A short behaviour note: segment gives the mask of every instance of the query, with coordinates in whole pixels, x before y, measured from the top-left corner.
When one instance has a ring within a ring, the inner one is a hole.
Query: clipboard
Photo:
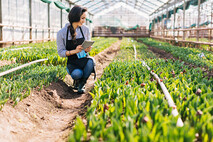
[[[85,40],[82,44],[83,49],[85,49],[93,45],[95,41],[91,41]]]

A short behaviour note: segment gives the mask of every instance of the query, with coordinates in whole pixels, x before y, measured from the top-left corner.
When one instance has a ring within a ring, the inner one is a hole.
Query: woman
[[[89,53],[92,47],[89,47],[84,50],[81,44],[86,40],[90,40],[90,35],[89,28],[82,24],[84,24],[86,20],[86,11],[88,10],[79,6],[74,6],[69,13],[68,17],[69,23],[64,26],[57,34],[57,48],[59,56],[64,57],[68,57],[67,64],[67,71],[71,76],[74,80],[76,86],[74,87],[78,87],[78,93],[80,94],[84,93],[84,89],[83,88],[86,83],[87,80],[92,72],[94,72],[94,62],[92,58],[88,57],[88,51]]]

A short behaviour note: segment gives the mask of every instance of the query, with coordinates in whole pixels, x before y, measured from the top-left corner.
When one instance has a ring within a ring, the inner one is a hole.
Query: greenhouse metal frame
[[[18,5],[16,1],[4,0],[6,1],[0,0],[1,7],[0,14],[0,43],[2,46],[6,44],[41,41],[55,40],[57,31],[66,23],[67,15],[73,5],[81,5],[87,8],[89,12],[86,25],[87,24],[92,31],[93,27],[93,22],[94,16],[101,14],[104,10],[109,8],[118,3],[123,3],[133,8],[133,9],[141,11],[144,15],[149,17],[149,33],[145,30],[138,31],[137,33],[146,33],[141,35],[148,36],[155,38],[160,38],[166,40],[184,42],[188,41],[199,44],[207,44],[212,45],[212,22],[213,12],[212,0],[153,0],[155,1],[147,0],[135,0],[137,1],[125,0],[114,1],[108,0],[78,0],[74,1],[66,0],[21,0],[22,5]],[[100,32],[96,32],[95,36],[102,35],[106,33],[102,31]],[[193,7],[193,11],[188,12],[189,7]],[[108,34],[104,36],[118,36],[120,35],[110,35]],[[37,11],[34,9],[36,8],[40,9]],[[138,37],[141,34],[137,34]],[[135,32],[131,34],[136,34]]]
[[[199,142],[213,142],[213,32],[213,0],[0,0],[0,119],[0,142],[44,141],[93,142],[103,141],[112,142]]]

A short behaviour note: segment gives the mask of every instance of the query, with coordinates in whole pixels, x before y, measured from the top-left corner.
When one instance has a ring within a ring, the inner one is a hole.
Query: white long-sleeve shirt
[[[66,42],[67,28],[69,25],[69,23],[67,23],[62,29],[58,31],[57,36],[57,41],[56,39],[57,45],[57,49],[59,56],[64,57],[66,57],[66,50],[67,52],[65,45],[66,47]],[[82,25],[81,28],[85,38],[85,40],[91,40],[89,28],[85,25]],[[76,39],[82,38],[83,37],[79,27],[76,30]],[[68,32],[68,40],[71,40],[72,38],[70,34],[70,32]]]

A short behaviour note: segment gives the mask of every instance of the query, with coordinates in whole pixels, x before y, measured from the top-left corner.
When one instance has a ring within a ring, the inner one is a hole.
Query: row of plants
[[[48,42],[44,42],[42,43],[32,43],[19,45],[15,45],[8,47],[0,48],[0,53],[3,52],[5,52],[12,49],[16,49],[28,47],[37,47],[39,45],[40,47],[41,44],[45,46],[44,47],[48,46],[50,44]],[[102,40],[106,40],[105,39],[104,37],[92,37],[91,41],[92,39],[93,41],[98,42]],[[108,39],[113,39],[111,38],[110,38]],[[114,39],[116,39],[115,37]]]
[[[59,79],[64,79],[67,73],[64,67],[60,65],[56,66],[50,65],[51,66],[35,64],[25,68],[11,73],[2,77],[0,77],[0,83],[1,81],[0,88],[0,108],[1,110],[3,106],[8,100],[12,100],[14,104],[15,105],[24,98],[30,95],[31,91],[33,88],[42,89],[44,84],[45,85],[49,85],[51,82],[56,81]],[[6,69],[6,67],[3,68]]]
[[[153,69],[155,73],[159,75],[159,76],[165,84],[177,107],[181,116],[182,120],[189,123],[191,127],[195,128],[196,135],[198,140],[207,141],[213,140],[213,98],[212,100],[213,92],[213,78],[208,78],[205,73],[203,73],[201,68],[192,68],[189,66],[184,66],[184,63],[177,60],[170,59],[166,60],[162,59],[152,59],[151,61],[147,61],[149,66]]]
[[[91,51],[89,54],[91,55],[89,56],[94,56],[96,55],[105,49],[109,47],[114,43],[119,40],[117,39],[119,38],[106,38],[101,37],[97,38],[93,38],[92,40],[96,41],[95,42]]]
[[[0,60],[13,60],[17,62],[18,63],[25,63],[40,59],[48,58],[48,60],[44,62],[47,65],[66,65],[66,58],[62,58],[58,55],[57,50],[57,46],[55,41],[52,42],[40,43],[26,45],[24,46],[29,46],[33,48],[12,51],[5,49],[5,51],[0,54]],[[117,38],[95,38],[91,40],[93,40],[96,41],[93,48],[90,53],[91,56],[95,56],[97,54],[110,46],[118,40]]]
[[[165,141],[192,141],[213,141],[213,101],[212,97],[213,93],[213,78],[207,79],[200,68],[193,69],[193,68],[183,66],[183,62],[173,60],[173,59],[166,60],[162,59],[158,59],[149,51],[148,51],[146,46],[140,43],[130,42],[126,39],[122,41],[121,52],[114,62],[109,65],[105,70],[103,76],[95,83],[95,87],[91,94],[93,98],[91,105],[88,109],[86,116],[87,122],[85,126],[80,116],[77,119],[75,125],[68,141]],[[156,80],[151,76],[149,71],[142,64],[140,60],[144,60],[160,77],[168,89],[176,105],[181,117],[184,122],[184,127],[176,127],[176,123],[179,116],[173,117],[171,113],[173,108],[169,108],[167,103]],[[133,44],[137,46],[138,60],[134,60]]]
[[[169,52],[175,57],[185,61],[189,63],[196,64],[194,65],[205,67],[210,69],[208,70],[212,70],[213,68],[213,55],[211,51],[208,51],[195,48],[181,47],[175,46],[170,44],[166,42],[157,41],[157,40],[150,38],[140,38],[137,40],[141,41],[140,40],[144,42],[146,44],[150,46],[158,48],[167,51],[165,52]]]
[[[32,89],[37,87],[41,89],[43,85],[47,85],[50,83],[59,79],[63,79],[67,73],[65,69],[66,58],[62,58],[58,56],[57,51],[56,42],[45,42],[47,43],[28,44],[33,48],[29,49],[26,49],[14,51],[9,51],[5,50],[4,54],[0,54],[2,60],[3,59],[14,60],[15,59],[17,63],[12,64],[3,66],[0,68],[0,72],[3,72],[28,62],[33,61],[37,59],[46,58],[48,57],[48,61],[43,62],[34,64],[11,73],[0,77],[0,109],[8,100],[12,100],[16,104],[21,100],[29,95]],[[110,45],[118,40],[117,38],[110,38],[108,43],[108,39],[104,38],[93,38],[96,42],[93,48],[98,48],[94,51],[90,51],[93,55],[97,54],[106,48],[110,46]],[[106,42],[106,44],[103,43]]]

